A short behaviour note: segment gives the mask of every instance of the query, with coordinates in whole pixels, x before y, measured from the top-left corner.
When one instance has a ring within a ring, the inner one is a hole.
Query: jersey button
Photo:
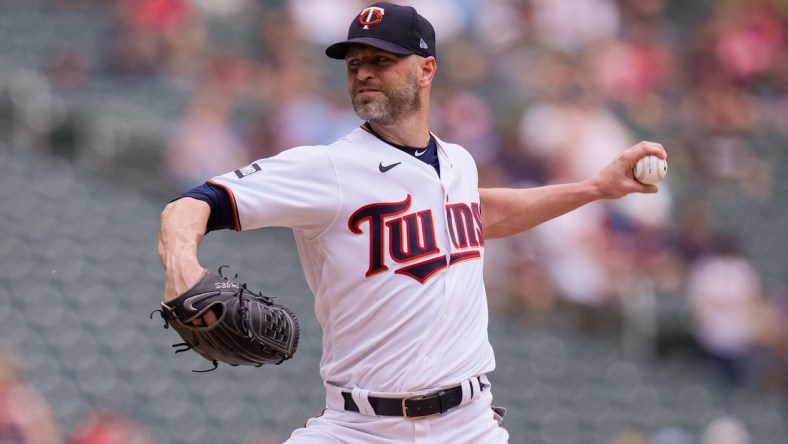
[[[423,362],[425,366],[427,366],[431,365],[432,361],[432,360],[429,356],[425,356],[423,359]]]

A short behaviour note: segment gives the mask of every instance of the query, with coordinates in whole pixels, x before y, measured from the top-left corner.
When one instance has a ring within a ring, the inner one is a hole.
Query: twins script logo
[[[368,7],[361,12],[358,18],[358,22],[362,25],[365,30],[369,29],[369,26],[377,24],[381,22],[384,14],[384,9],[379,7]]]
[[[362,207],[351,215],[348,224],[350,231],[355,234],[365,234],[362,225],[367,225],[367,233],[369,237],[369,267],[366,273],[367,278],[389,270],[387,259],[404,266],[396,269],[395,273],[411,277],[423,283],[442,269],[461,261],[480,258],[484,243],[479,205],[475,203],[469,204],[447,204],[445,208],[449,233],[455,251],[447,256],[437,246],[433,215],[431,210],[407,213],[413,201],[410,194],[402,201],[398,202],[373,204]],[[385,249],[388,245],[387,255]]]

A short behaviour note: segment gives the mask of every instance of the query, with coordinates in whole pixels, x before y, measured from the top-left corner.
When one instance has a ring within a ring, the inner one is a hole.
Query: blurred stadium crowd
[[[609,435],[603,444],[780,443],[788,441],[788,229],[788,0],[433,0],[408,2],[433,21],[438,35],[439,78],[434,82],[431,127],[443,139],[464,145],[476,156],[483,186],[531,186],[585,179],[638,139],[659,141],[668,149],[670,172],[659,194],[593,204],[517,237],[489,243],[487,277],[493,315],[521,323],[531,330],[562,331],[562,338],[598,337],[620,342],[627,353],[650,363],[685,358],[701,367],[723,399],[743,392],[779,396],[776,434],[751,440],[752,426],[724,413],[691,436],[673,428],[635,429]],[[11,135],[11,151],[53,155],[156,196],[170,196],[210,177],[295,145],[329,143],[359,124],[347,101],[342,65],[323,56],[323,47],[345,35],[348,18],[371,2],[354,0],[41,0],[22,2],[1,0],[0,68],[4,98],[10,98],[2,129]],[[96,444],[153,442],[134,418],[99,410],[61,432],[61,438],[32,438],[13,416],[12,402],[22,398],[36,412],[47,410],[44,396],[14,395],[19,378],[0,367],[0,442]],[[58,428],[44,419],[33,427],[37,434]]]

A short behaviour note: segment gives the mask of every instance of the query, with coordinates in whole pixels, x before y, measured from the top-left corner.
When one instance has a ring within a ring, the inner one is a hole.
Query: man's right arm
[[[199,264],[198,251],[199,244],[206,233],[209,218],[211,213],[211,209],[208,203],[189,197],[184,197],[168,204],[163,210],[160,220],[160,229],[158,241],[158,253],[166,274],[165,279],[164,300],[169,300],[191,288],[201,278],[204,268]]]

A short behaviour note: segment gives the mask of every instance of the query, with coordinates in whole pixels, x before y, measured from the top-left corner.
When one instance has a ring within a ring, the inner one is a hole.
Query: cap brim
[[[346,52],[349,46],[355,44],[371,46],[394,54],[403,55],[409,55],[414,54],[414,51],[392,42],[375,38],[367,37],[360,37],[333,44],[326,48],[325,52],[328,57],[341,60],[345,58]]]

